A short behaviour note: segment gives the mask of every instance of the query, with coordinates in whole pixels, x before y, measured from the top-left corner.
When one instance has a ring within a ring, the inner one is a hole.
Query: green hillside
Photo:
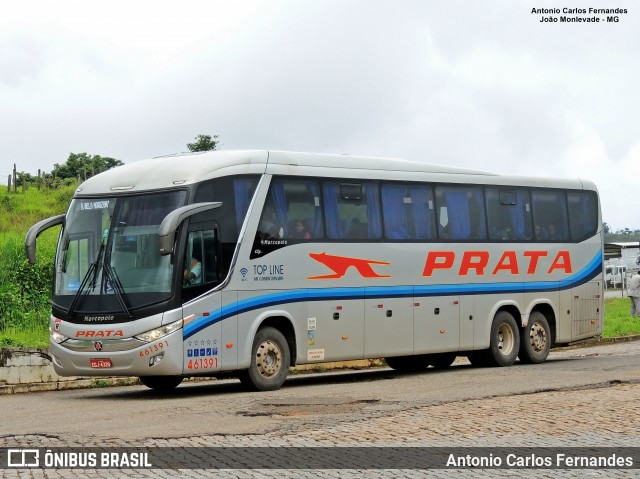
[[[53,228],[45,232],[38,238],[37,249],[38,262],[34,265],[29,265],[25,255],[24,242],[26,233],[31,225],[44,218],[65,212],[75,188],[75,184],[57,189],[46,189],[28,188],[24,193],[20,189],[16,192],[0,192],[0,205],[2,213],[0,217],[0,346],[22,345],[35,346],[48,346],[48,320],[50,312],[50,299],[54,252],[60,228]]]

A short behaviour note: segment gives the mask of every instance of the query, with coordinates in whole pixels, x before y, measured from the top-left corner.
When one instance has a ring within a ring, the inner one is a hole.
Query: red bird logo
[[[373,270],[371,264],[384,265],[388,265],[392,263],[387,262],[365,259],[331,255],[324,253],[308,253],[311,258],[321,263],[335,273],[331,274],[309,277],[306,279],[337,279],[342,278],[350,267],[354,267],[363,278],[388,278],[392,276],[388,275],[380,275]]]

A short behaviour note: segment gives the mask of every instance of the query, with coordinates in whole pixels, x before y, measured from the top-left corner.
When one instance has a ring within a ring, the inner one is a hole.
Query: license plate
[[[90,364],[91,368],[112,368],[112,363],[110,359],[90,359]]]

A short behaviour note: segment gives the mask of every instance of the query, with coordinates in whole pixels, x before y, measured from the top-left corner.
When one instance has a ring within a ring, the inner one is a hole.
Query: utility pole
[[[14,162],[13,169],[13,185],[14,193],[18,192],[17,191],[17,176],[16,169],[16,165]]]

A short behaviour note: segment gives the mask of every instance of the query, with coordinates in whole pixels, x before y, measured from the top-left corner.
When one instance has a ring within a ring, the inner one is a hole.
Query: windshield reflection
[[[56,272],[53,302],[71,311],[105,310],[105,305],[99,306],[95,299],[104,296],[113,296],[117,301],[108,303],[128,314],[128,309],[134,309],[171,297],[173,268],[170,256],[161,256],[159,250],[158,228],[163,218],[170,212],[184,204],[186,196],[186,191],[169,192],[116,198],[73,199],[68,213],[65,229],[61,237],[56,260]]]

